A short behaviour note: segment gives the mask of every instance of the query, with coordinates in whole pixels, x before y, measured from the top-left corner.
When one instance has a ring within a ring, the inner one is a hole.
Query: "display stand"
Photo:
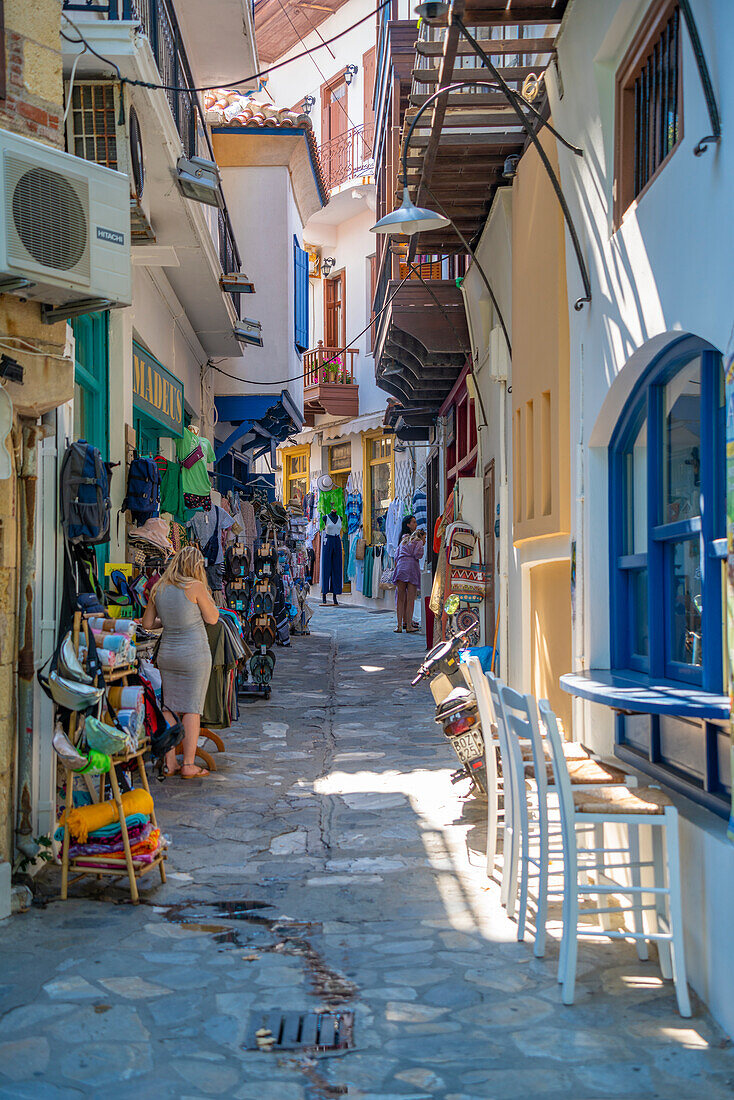
[[[150,791],[144,764],[144,756],[151,746],[147,740],[134,751],[111,756],[110,772],[100,775],[99,791],[95,791],[92,779],[65,768],[66,776],[66,808],[62,847],[62,877],[60,898],[66,901],[68,894],[68,885],[90,875],[118,878],[128,875],[132,904],[139,902],[137,879],[157,867],[159,871],[162,884],[166,882],[165,866],[166,852],[162,847],[149,864],[135,860],[132,854],[115,766],[135,759],[142,786],[146,791]],[[93,801],[98,803],[104,801],[105,780],[108,776],[119,819],[125,856],[125,867],[120,869],[103,866],[109,862],[109,855],[85,855],[74,858],[69,858],[70,836],[68,817],[73,805],[74,779],[83,778]],[[88,641],[88,626],[78,611],[74,616],[72,633],[74,648],[78,654],[82,627]],[[123,681],[135,670],[131,667],[123,669],[102,670],[105,683]],[[78,727],[76,713],[72,713],[68,734],[69,740],[76,745]],[[151,810],[152,825],[157,828],[155,810]],[[76,871],[80,872],[70,879],[69,874]]]

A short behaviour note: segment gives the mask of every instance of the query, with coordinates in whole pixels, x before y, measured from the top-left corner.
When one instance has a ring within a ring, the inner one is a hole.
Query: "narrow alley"
[[[535,1097],[724,1100],[734,1090],[734,1052],[698,1001],[691,1021],[678,1016],[671,983],[663,983],[655,961],[639,963],[630,944],[590,941],[581,948],[577,1004],[563,1008],[556,981],[558,913],[551,910],[552,945],[546,958],[536,961],[500,908],[497,885],[484,878],[484,805],[450,782],[454,759],[434,726],[432,701],[426,686],[411,690],[410,680],[424,653],[422,637],[395,636],[391,615],[331,607],[315,611],[311,636],[278,654],[278,677],[271,701],[246,705],[209,779],[191,784],[171,777],[155,793],[162,828],[171,839],[166,886],[152,876],[141,881],[142,903],[133,908],[123,890],[96,894],[93,881],[73,888],[68,902],[58,901],[58,869],[47,869],[44,885],[49,902],[4,925],[0,958],[0,1098],[133,1097],[137,1100],[220,1096],[240,1100],[428,1100],[510,1100]],[[349,1048],[315,1055],[258,1050],[255,1034],[272,1012],[331,1010],[342,1015]]]

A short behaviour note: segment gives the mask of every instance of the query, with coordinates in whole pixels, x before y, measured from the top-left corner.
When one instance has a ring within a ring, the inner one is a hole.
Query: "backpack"
[[[70,444],[61,463],[60,479],[61,525],[68,544],[96,544],[110,541],[110,496],[108,471],[97,448],[82,439]]]
[[[152,458],[135,457],[130,464],[127,480],[127,493],[121,507],[122,513],[129,509],[136,523],[143,523],[148,518],[158,514],[160,476],[157,464]]]

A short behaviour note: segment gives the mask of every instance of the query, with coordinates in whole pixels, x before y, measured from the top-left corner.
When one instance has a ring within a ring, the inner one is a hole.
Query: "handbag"
[[[87,717],[84,726],[84,734],[89,748],[110,756],[128,752],[130,739],[127,732],[109,725],[94,717]]]
[[[356,544],[355,552],[355,556],[356,560],[364,560],[367,544],[365,538],[358,538]]]
[[[385,569],[382,573],[378,586],[380,590],[390,590],[396,587],[394,580],[394,566],[393,568]]]

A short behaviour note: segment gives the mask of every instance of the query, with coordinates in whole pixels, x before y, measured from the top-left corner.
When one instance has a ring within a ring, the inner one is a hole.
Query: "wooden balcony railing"
[[[352,179],[374,173],[373,147],[374,123],[354,127],[320,146],[320,159],[327,187],[330,190]]]
[[[328,384],[354,385],[354,357],[359,352],[357,348],[341,349],[334,347],[327,347],[319,340],[317,347],[304,353],[303,361],[304,371],[303,379],[305,388]]]

